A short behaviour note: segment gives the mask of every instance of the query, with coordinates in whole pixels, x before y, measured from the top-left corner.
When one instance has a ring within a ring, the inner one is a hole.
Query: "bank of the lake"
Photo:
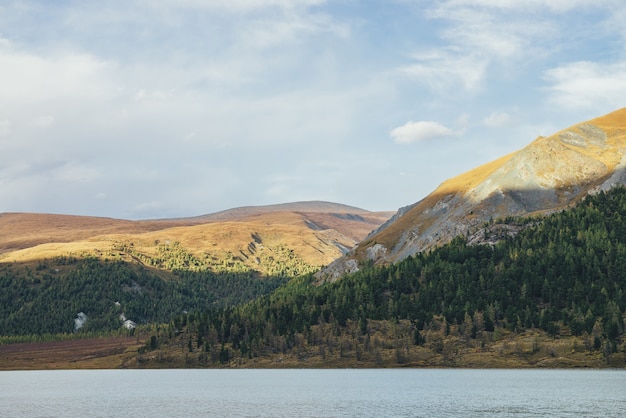
[[[154,349],[148,349],[149,341],[146,336],[80,339],[76,340],[7,344],[0,345],[0,370],[95,369],[115,369],[122,368],[145,369],[200,368],[431,368],[599,368],[626,369],[626,352],[606,352],[596,349],[583,337],[565,336],[553,337],[536,330],[529,330],[521,334],[503,333],[494,341],[480,343],[448,335],[436,344],[395,344],[373,335],[369,342],[330,340],[317,345],[305,345],[289,350],[274,352],[258,356],[244,356],[227,346],[223,349],[229,350],[228,359],[222,359],[194,346],[190,350],[185,338],[174,339]]]

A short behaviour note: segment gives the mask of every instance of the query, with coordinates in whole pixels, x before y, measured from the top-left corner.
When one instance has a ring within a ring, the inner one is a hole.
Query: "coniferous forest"
[[[189,341],[189,351],[197,350],[205,362],[227,362],[235,358],[251,359],[271,353],[296,353],[304,358],[313,352],[324,355],[326,350],[351,351],[358,358],[370,353],[376,358],[376,346],[396,349],[398,363],[402,363],[409,345],[426,345],[438,352],[445,351],[444,339],[452,333],[469,344],[483,345],[504,333],[520,333],[531,329],[540,330],[557,339],[562,335],[583,337],[585,349],[601,351],[607,360],[614,352],[623,351],[626,277],[626,189],[621,188],[590,197],[573,209],[552,215],[540,221],[536,219],[505,220],[528,225],[518,235],[494,245],[469,245],[461,236],[449,244],[426,254],[419,254],[394,265],[384,266],[361,266],[360,271],[332,283],[315,286],[313,276],[299,277],[270,294],[244,305],[181,315],[152,337],[150,349],[156,349],[161,339],[166,341],[182,333]],[[375,333],[377,341],[370,341]]]
[[[40,262],[35,269],[13,269],[9,265],[0,270],[0,336],[33,336],[45,334],[62,334],[82,332],[105,333],[120,329],[125,319],[141,324],[168,322],[174,316],[184,312],[201,311],[211,307],[221,307],[240,304],[272,291],[286,282],[286,278],[258,278],[250,272],[246,273],[176,270],[169,274],[119,261],[102,261],[95,258],[82,259],[70,257],[62,257]],[[75,319],[79,311],[86,315],[86,321],[77,329]]]
[[[484,233],[501,223],[524,226],[518,234],[493,245],[471,245],[462,237],[428,253],[421,253],[389,266],[360,265],[360,270],[333,283],[317,283],[312,273],[294,278],[258,278],[252,274],[203,271],[179,271],[165,278],[157,270],[94,259],[54,260],[55,269],[44,263],[33,272],[4,266],[0,272],[0,333],[4,336],[91,332],[109,332],[120,328],[120,314],[144,325],[145,343],[138,356],[138,364],[167,366],[168,352],[174,349],[184,353],[187,366],[217,366],[231,364],[250,364],[267,356],[291,356],[305,362],[310,358],[348,358],[383,365],[387,354],[393,352],[395,364],[420,364],[419,347],[442,357],[445,364],[454,365],[454,358],[461,349],[487,349],[503,336],[536,332],[553,338],[578,337],[582,344],[571,349],[601,354],[607,362],[624,351],[626,300],[626,188],[618,188],[589,197],[572,209],[540,218],[497,220],[484,225]],[[74,318],[79,310],[89,317],[84,330],[75,330]],[[541,349],[538,338],[527,347],[516,347],[516,351],[534,353]]]

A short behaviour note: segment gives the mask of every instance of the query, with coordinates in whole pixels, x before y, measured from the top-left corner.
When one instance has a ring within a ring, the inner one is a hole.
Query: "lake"
[[[626,371],[608,370],[495,370],[435,369],[299,370],[120,370],[0,371],[0,417],[106,417],[121,416],[144,417],[202,417],[219,416],[242,417],[395,417],[525,417],[529,416],[592,417],[626,417]]]

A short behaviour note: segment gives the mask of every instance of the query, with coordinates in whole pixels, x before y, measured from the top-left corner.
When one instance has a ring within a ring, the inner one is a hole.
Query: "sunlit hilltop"
[[[365,240],[351,253],[339,260],[324,273],[336,278],[340,272],[355,270],[358,260],[369,259],[377,262],[386,261],[397,261],[421,251],[427,250],[447,242],[458,235],[467,235],[477,232],[486,221],[511,216],[537,215],[563,209],[579,201],[587,195],[601,189],[607,190],[617,184],[626,184],[626,107],[601,117],[580,123],[547,137],[539,137],[523,149],[476,168],[446,181],[424,199],[408,207],[400,209],[393,218]]]

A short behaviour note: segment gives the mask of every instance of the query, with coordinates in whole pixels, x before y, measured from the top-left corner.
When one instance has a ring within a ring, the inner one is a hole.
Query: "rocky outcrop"
[[[491,220],[513,216],[542,215],[564,209],[576,203],[589,194],[626,184],[626,108],[596,119],[576,125],[548,137],[540,137],[523,149],[446,181],[423,200],[399,210],[391,219],[371,234],[349,253],[334,262],[319,274],[320,280],[335,280],[346,272],[355,271],[362,262],[377,263],[396,262],[422,251],[428,250],[448,242],[460,235],[477,240],[485,223]],[[514,228],[499,231],[504,234],[515,233]]]

